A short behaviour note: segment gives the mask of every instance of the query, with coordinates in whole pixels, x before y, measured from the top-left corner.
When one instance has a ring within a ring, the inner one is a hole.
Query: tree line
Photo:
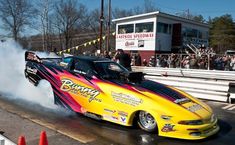
[[[37,1],[25,0],[0,0],[0,16],[2,23],[1,29],[5,30],[8,34],[0,34],[1,35],[5,35],[13,37],[16,41],[20,42],[25,47],[30,47],[34,49],[46,51],[57,51],[69,48],[91,40],[99,38],[99,29],[100,9],[96,9],[89,11],[87,7],[76,0],[41,0]],[[189,13],[189,11],[186,13],[184,12],[176,14],[182,17],[193,20],[210,24],[210,32],[209,36],[210,45],[215,48],[218,52],[222,52],[228,49],[235,49],[235,24],[231,15],[227,14],[219,17],[211,18],[207,21],[200,15],[194,15]],[[112,19],[133,15],[161,10],[154,2],[153,0],[144,0],[144,6],[137,6],[130,9],[112,8]],[[105,20],[104,27],[107,27],[108,14],[105,10],[104,14]],[[93,44],[90,48],[91,50],[97,50],[98,46],[97,44]],[[111,23],[111,31],[115,31],[115,25]],[[34,35],[31,35],[32,31],[38,34]],[[114,49],[114,43],[110,46]],[[114,42],[114,38],[110,41]]]

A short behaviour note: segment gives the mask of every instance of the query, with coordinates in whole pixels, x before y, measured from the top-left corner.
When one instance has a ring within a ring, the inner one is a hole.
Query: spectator
[[[157,55],[156,60],[156,67],[161,67],[160,62],[160,56]]]
[[[112,59],[113,57],[113,52],[111,51],[109,51],[108,54]]]
[[[168,67],[167,62],[167,56],[162,56],[160,59],[160,63],[161,67],[165,67],[163,68]]]
[[[219,70],[223,70],[227,71],[231,70],[235,71],[235,55],[233,56],[228,56],[226,55],[222,56],[216,55],[215,51],[211,48],[199,48],[198,51],[200,51],[196,54],[191,54],[188,52],[185,54],[181,53],[181,55],[173,54],[173,53],[169,55],[158,55],[155,57],[154,55],[150,57],[149,62],[144,59],[143,58],[143,62],[142,62],[144,66],[148,66],[155,67],[164,67],[176,68],[180,67],[188,69],[188,68],[195,69],[209,69],[213,70],[214,69]],[[130,60],[128,59],[123,59],[121,58],[125,56],[123,52],[123,56],[119,54],[122,54],[122,51],[118,50],[114,58],[114,60],[126,67],[129,65],[123,64],[127,62],[123,60]],[[131,61],[130,59],[131,65],[140,66],[141,66],[141,57],[138,52],[138,54],[133,55]]]
[[[218,70],[223,70],[222,61],[222,57],[219,57],[215,59],[215,69]]]
[[[147,62],[148,63],[145,58],[144,60],[143,58],[143,66],[147,66]]]
[[[176,55],[172,53],[168,60],[169,64],[169,67],[172,68],[176,68],[177,55],[176,57]]]
[[[201,69],[206,69],[206,65],[205,58],[200,58],[202,59],[199,59],[197,63],[198,63],[198,68]]]
[[[233,55],[231,59],[230,66],[232,71],[235,71],[235,55]]]
[[[175,67],[178,68],[180,67],[180,56],[178,55],[176,55],[175,63]]]
[[[141,66],[141,57],[139,53],[137,53],[135,57],[135,65],[137,66]]]
[[[135,58],[136,60],[135,55],[132,55],[131,58],[131,66],[135,66],[136,65],[135,60],[136,62]]]
[[[105,58],[111,59],[111,57],[108,52],[108,51],[105,50],[103,56]]]
[[[230,56],[224,56],[223,58],[224,70],[226,71],[230,71],[230,65],[231,61],[229,57]]]
[[[149,66],[151,67],[155,67],[156,65],[156,59],[154,55],[150,57],[149,62]]]
[[[189,61],[190,57],[188,55],[183,62],[183,64],[184,68],[189,69],[190,67],[190,59]]]
[[[116,54],[115,56],[115,60],[118,60],[119,64],[120,64],[130,71],[131,71],[131,59],[130,55],[126,53],[121,49],[119,49]]]
[[[196,64],[198,64],[197,61],[197,60],[194,54],[193,54],[190,59],[189,61],[190,69],[198,69],[198,65]]]

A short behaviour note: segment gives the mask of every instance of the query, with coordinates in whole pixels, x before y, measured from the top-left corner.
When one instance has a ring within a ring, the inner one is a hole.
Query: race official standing
[[[131,59],[130,55],[126,53],[121,49],[117,50],[117,52],[115,56],[115,60],[117,60],[117,62],[123,66],[130,71],[131,71]]]

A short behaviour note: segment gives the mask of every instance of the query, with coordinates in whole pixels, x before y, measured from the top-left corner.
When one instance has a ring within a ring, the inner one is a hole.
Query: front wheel
[[[140,128],[148,132],[152,132],[157,131],[157,124],[153,116],[149,113],[145,111],[140,111],[138,115],[138,120],[137,122]]]

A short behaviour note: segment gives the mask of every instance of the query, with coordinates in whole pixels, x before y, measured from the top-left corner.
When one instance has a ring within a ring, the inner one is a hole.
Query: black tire
[[[137,123],[139,127],[143,130],[147,131],[148,132],[152,132],[150,133],[154,132],[155,132],[155,134],[158,129],[157,127],[157,123],[153,116],[149,113],[145,111],[140,111],[137,116]]]

